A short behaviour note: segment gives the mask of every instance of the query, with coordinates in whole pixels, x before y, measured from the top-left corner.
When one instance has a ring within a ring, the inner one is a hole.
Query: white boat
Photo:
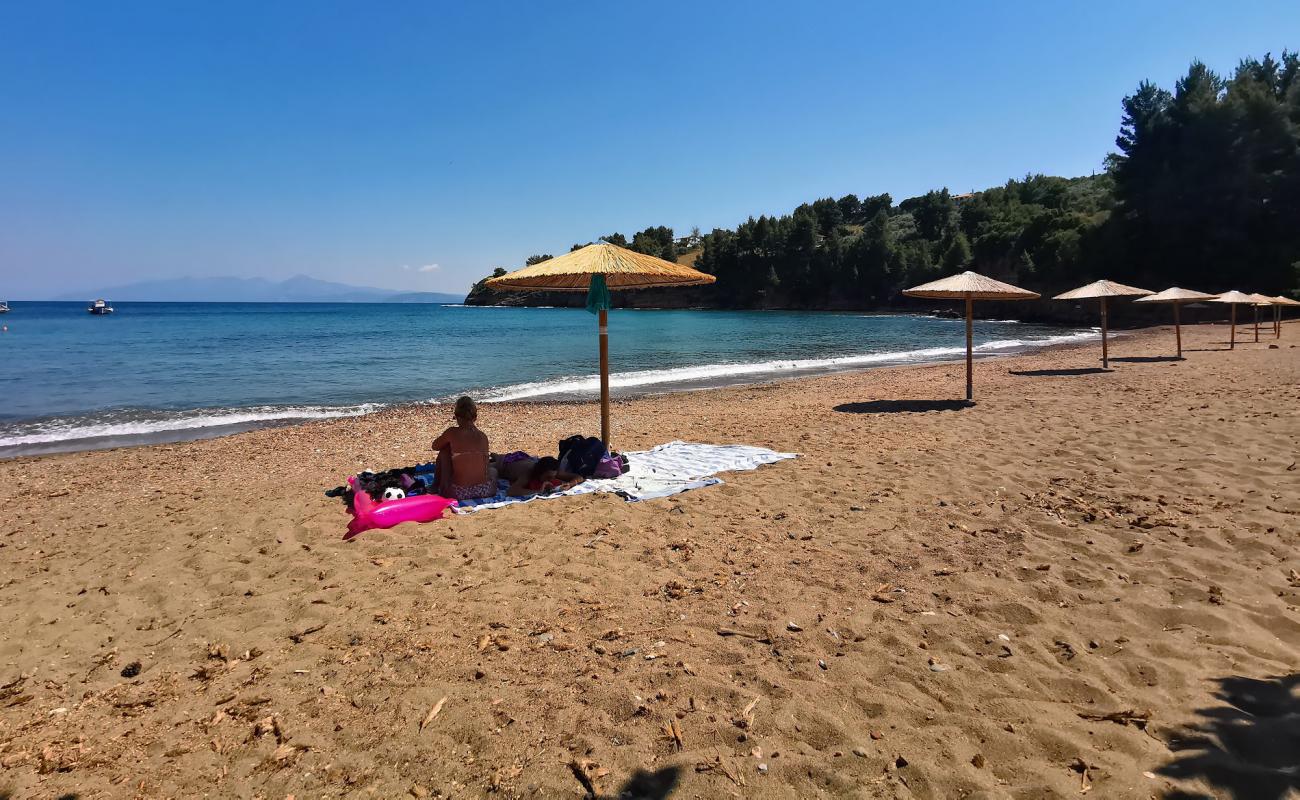
[[[0,313],[7,313],[11,310],[7,302],[8,301],[0,301]]]
[[[102,299],[98,299],[86,310],[93,315],[105,315],[113,313],[114,310],[112,306]]]

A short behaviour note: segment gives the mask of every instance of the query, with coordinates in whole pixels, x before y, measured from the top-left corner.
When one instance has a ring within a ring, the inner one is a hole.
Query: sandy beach
[[[1300,709],[1300,323],[1286,323],[1282,336],[1226,348],[1226,326],[1184,328],[1185,361],[1172,361],[1173,330],[1156,327],[1114,340],[1112,372],[1098,372],[1096,343],[976,363],[976,406],[962,407],[963,366],[950,363],[620,401],[614,405],[614,446],[634,451],[672,440],[750,444],[801,453],[801,458],[723,477],[726,484],[638,505],[607,494],[543,501],[343,539],[346,512],[321,492],[358,470],[423,462],[450,409],[430,405],[204,441],[0,461],[0,797],[548,797],[797,798],[1300,797],[1294,716]],[[557,439],[598,425],[593,404],[484,405],[480,422],[496,449],[553,452]]]

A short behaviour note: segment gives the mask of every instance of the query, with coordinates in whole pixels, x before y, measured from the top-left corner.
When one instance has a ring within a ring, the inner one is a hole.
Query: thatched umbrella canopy
[[[1100,299],[1102,357],[1103,369],[1108,368],[1108,347],[1107,343],[1108,325],[1107,299],[1118,297],[1140,297],[1152,295],[1151,291],[1121,284],[1107,280],[1100,280],[1058,295],[1052,298],[1058,300]]]
[[[587,309],[598,314],[601,401],[601,437],[608,447],[610,440],[609,384],[607,310],[609,306],[608,291],[713,284],[715,277],[688,267],[601,241],[552,259],[488,280],[487,285],[494,289],[524,291],[588,291]]]
[[[1300,302],[1280,295],[1273,297],[1275,334],[1275,338],[1280,338],[1282,311],[1283,307],[1288,306],[1300,306]]]
[[[972,363],[973,359],[972,332],[973,300],[1020,300],[1037,299],[1040,294],[1005,283],[971,271],[966,272],[904,290],[902,294],[912,297],[938,299],[956,299],[965,301],[966,321],[966,400],[973,399]]]
[[[1216,295],[1183,289],[1178,287],[1172,287],[1165,290],[1149,296],[1139,298],[1134,302],[1143,303],[1164,303],[1173,305],[1177,348],[1177,357],[1182,359],[1180,317],[1180,307],[1185,302],[1212,301]]]
[[[1233,290],[1222,294],[1210,302],[1229,304],[1231,309],[1230,318],[1230,324],[1231,328],[1230,337],[1230,349],[1235,349],[1236,309],[1238,304],[1249,304],[1253,303],[1252,296],[1236,290]]]

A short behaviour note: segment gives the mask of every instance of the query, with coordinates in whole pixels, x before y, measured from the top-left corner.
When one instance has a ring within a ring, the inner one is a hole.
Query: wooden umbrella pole
[[[599,339],[600,381],[601,405],[601,439],[608,449],[610,445],[610,405],[609,382],[608,345],[608,327],[607,310],[601,309],[598,313]]]
[[[973,299],[969,295],[966,299],[966,395],[967,402],[973,400],[973,384],[972,369],[973,357],[972,353],[973,347]]]
[[[1173,305],[1175,326],[1177,350],[1177,356],[1180,360],[1182,357],[1180,321],[1180,303],[1174,301]]]
[[[1230,304],[1230,350],[1235,349],[1236,309],[1236,303]]]
[[[1259,340],[1259,306],[1256,304],[1252,304],[1254,311],[1254,339],[1257,344]]]
[[[1108,324],[1107,301],[1106,297],[1100,298],[1101,318],[1101,331],[1102,353],[1103,369],[1108,369],[1108,349],[1107,340]]]

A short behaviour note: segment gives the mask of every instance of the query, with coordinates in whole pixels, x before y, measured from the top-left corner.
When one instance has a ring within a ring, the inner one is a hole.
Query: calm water
[[[580,309],[524,309],[392,304],[255,304],[122,303],[113,316],[92,317],[81,303],[13,303],[13,312],[0,317],[9,330],[0,335],[0,456],[222,434],[238,429],[297,420],[363,414],[389,404],[430,401],[468,392],[487,401],[589,397],[596,393],[597,342],[595,317]],[[909,362],[949,359],[963,352],[963,322],[922,317],[790,312],[615,310],[610,313],[612,384],[616,393],[664,391]],[[1011,352],[1046,343],[1094,335],[1090,332],[1007,322],[975,322],[975,341],[984,355]]]

